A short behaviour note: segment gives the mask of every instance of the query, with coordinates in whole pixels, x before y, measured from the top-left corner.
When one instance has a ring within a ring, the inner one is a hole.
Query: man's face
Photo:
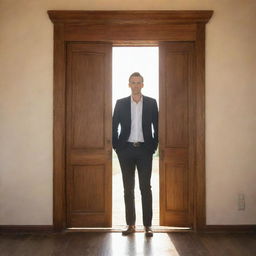
[[[138,77],[136,76],[132,76],[134,77],[131,77],[129,84],[129,86],[131,89],[133,95],[140,94],[141,94],[141,89],[142,89],[144,85],[142,81],[142,78],[138,76]]]

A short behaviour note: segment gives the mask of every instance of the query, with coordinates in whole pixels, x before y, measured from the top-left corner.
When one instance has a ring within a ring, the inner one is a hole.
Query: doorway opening
[[[130,47],[119,46],[112,48],[112,112],[114,109],[116,100],[131,95],[130,89],[128,86],[128,77],[134,72],[139,72],[144,78],[144,87],[142,90],[142,94],[153,98],[159,103],[159,48],[155,46],[139,47],[134,46]],[[113,150],[112,159],[112,227],[117,228],[126,224],[125,217],[125,210],[123,194],[123,185],[121,171],[118,159],[116,154]],[[153,201],[153,213],[152,226],[159,226],[159,154],[158,149],[153,156],[153,164],[151,181]],[[136,169],[135,182],[135,196],[136,218],[136,226],[142,226],[142,211],[141,198],[138,179],[138,174]]]

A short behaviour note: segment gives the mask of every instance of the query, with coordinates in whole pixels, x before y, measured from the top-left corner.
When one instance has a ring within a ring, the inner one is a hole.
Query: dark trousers
[[[127,225],[135,225],[136,216],[135,211],[134,193],[135,181],[135,169],[137,166],[139,181],[139,185],[141,193],[142,202],[143,218],[143,226],[151,226],[152,220],[152,194],[150,180],[151,180],[152,166],[152,154],[145,148],[143,144],[139,147],[135,147],[131,144],[127,142],[127,146],[118,153],[119,162],[121,167],[123,181],[124,191],[124,195],[126,215],[126,219]]]

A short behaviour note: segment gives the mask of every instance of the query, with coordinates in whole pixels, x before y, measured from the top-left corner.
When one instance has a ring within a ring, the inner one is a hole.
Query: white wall
[[[93,1],[85,0],[36,0],[0,0],[0,68],[1,72],[0,87],[0,194],[0,225],[52,225],[52,167],[53,89],[53,26],[47,15],[47,10],[53,9],[58,10],[171,10],[214,10],[214,15],[207,25],[206,38],[206,168],[207,224],[256,224],[256,188],[255,184],[256,126],[256,48],[255,18],[256,8],[256,0],[225,0],[221,1],[211,0],[172,0],[145,0],[141,1],[133,0],[120,1],[116,0],[97,0]],[[246,211],[237,211],[237,199],[238,193],[244,193],[246,198]]]

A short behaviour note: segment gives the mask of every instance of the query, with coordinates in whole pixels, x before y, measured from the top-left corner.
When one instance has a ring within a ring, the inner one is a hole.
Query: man
[[[135,221],[136,217],[135,212],[134,194],[135,178],[135,168],[137,167],[139,179],[139,183],[142,199],[143,223],[145,230],[145,235],[148,237],[154,236],[151,228],[152,216],[152,194],[150,181],[152,169],[152,156],[158,145],[158,112],[157,103],[155,99],[142,95],[141,90],[144,86],[143,82],[143,78],[137,71],[129,77],[129,86],[131,89],[131,96],[117,100],[113,116],[113,122],[112,141],[113,147],[117,154],[121,168],[123,181],[126,217],[127,229],[122,232],[123,235],[128,235],[135,232]],[[118,131],[118,126],[122,127],[119,135]],[[152,132],[152,124],[154,129]]]

